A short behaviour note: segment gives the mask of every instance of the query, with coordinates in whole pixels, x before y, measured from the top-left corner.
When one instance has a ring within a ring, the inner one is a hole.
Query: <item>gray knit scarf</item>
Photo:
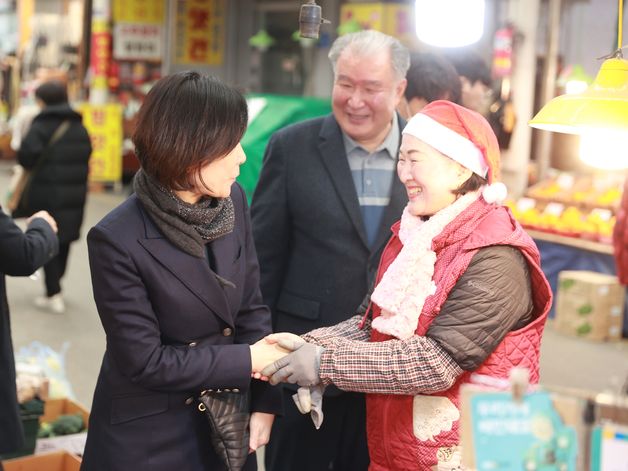
[[[178,198],[172,191],[163,187],[140,169],[135,176],[133,184],[135,192],[154,222],[169,241],[182,250],[191,255],[200,258],[205,258],[205,244],[233,231],[235,218],[233,203],[230,197],[224,198],[215,198],[207,197],[194,204],[187,203]]]

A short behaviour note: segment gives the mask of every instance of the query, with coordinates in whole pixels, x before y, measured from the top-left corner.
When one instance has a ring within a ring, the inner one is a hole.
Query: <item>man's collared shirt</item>
[[[385,208],[389,205],[392,182],[395,175],[397,157],[400,141],[399,126],[397,114],[395,112],[390,131],[380,146],[374,151],[370,153],[359,144],[343,132],[344,145],[360,205],[368,242],[370,246],[374,244]]]

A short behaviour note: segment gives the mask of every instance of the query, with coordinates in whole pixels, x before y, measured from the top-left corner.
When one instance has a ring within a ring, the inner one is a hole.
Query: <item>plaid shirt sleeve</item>
[[[355,341],[368,342],[370,335],[370,327],[371,321],[370,316],[361,329],[360,327],[363,317],[360,313],[340,323],[333,326],[316,329],[301,336],[305,341],[328,348],[336,339],[340,338]]]
[[[321,356],[320,375],[323,385],[333,384],[344,390],[368,393],[413,395],[433,393],[449,389],[463,372],[450,355],[435,341],[427,337],[415,335],[408,339],[402,340],[397,339],[381,342],[369,342],[351,339],[347,337],[325,338],[325,349]]]
[[[327,347],[331,341],[339,337],[351,340],[366,342],[369,341],[372,318],[370,314],[361,327],[361,324],[369,307],[371,295],[374,289],[375,283],[374,279],[360,305],[356,310],[355,315],[347,320],[333,326],[316,329],[301,336],[308,342]]]

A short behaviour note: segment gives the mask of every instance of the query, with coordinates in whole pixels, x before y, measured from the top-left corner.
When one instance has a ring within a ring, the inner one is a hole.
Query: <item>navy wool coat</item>
[[[16,381],[14,357],[11,335],[10,319],[5,280],[5,275],[18,276],[28,276],[46,263],[56,255],[58,248],[58,238],[47,222],[40,218],[35,218],[24,233],[9,216],[0,209],[0,393],[0,453],[7,453],[16,451],[22,448],[24,438],[19,412],[16,391]]]
[[[281,408],[280,390],[250,377],[251,369],[250,351],[248,346],[271,332],[270,313],[261,300],[258,263],[252,238],[246,199],[240,185],[234,184],[231,195],[235,211],[235,228],[232,232],[210,243],[208,247],[215,271],[211,269],[207,259],[196,258],[182,251],[163,236],[134,194],[90,230],[87,239],[94,296],[107,339],[107,345],[94,396],[85,451],[81,469],[85,471],[172,470],[181,471],[224,470],[210,443],[208,421],[198,409],[196,397],[204,389],[228,389],[252,390],[252,411],[279,413]],[[234,287],[219,282],[216,274],[232,283]],[[254,453],[249,460],[254,468]]]

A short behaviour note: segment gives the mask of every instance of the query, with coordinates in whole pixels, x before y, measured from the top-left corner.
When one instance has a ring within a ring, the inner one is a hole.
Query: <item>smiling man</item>
[[[332,95],[332,114],[284,128],[273,135],[266,150],[263,166],[252,204],[253,232],[260,263],[262,294],[272,313],[274,330],[301,334],[319,327],[334,325],[354,315],[374,276],[384,244],[388,240],[392,223],[398,219],[407,201],[406,191],[395,175],[401,130],[406,123],[394,112],[404,93],[409,62],[408,50],[395,39],[375,31],[363,31],[339,37],[332,46],[329,55],[334,71],[334,85]],[[302,416],[294,406],[291,397],[295,390],[285,387],[285,416],[276,420],[266,452],[266,468],[275,471],[300,469],[305,470],[337,469],[348,470],[366,470],[368,466],[365,432],[365,409],[363,394],[345,393],[332,387],[327,389],[323,403],[326,424],[319,431],[314,428],[308,416]]]

